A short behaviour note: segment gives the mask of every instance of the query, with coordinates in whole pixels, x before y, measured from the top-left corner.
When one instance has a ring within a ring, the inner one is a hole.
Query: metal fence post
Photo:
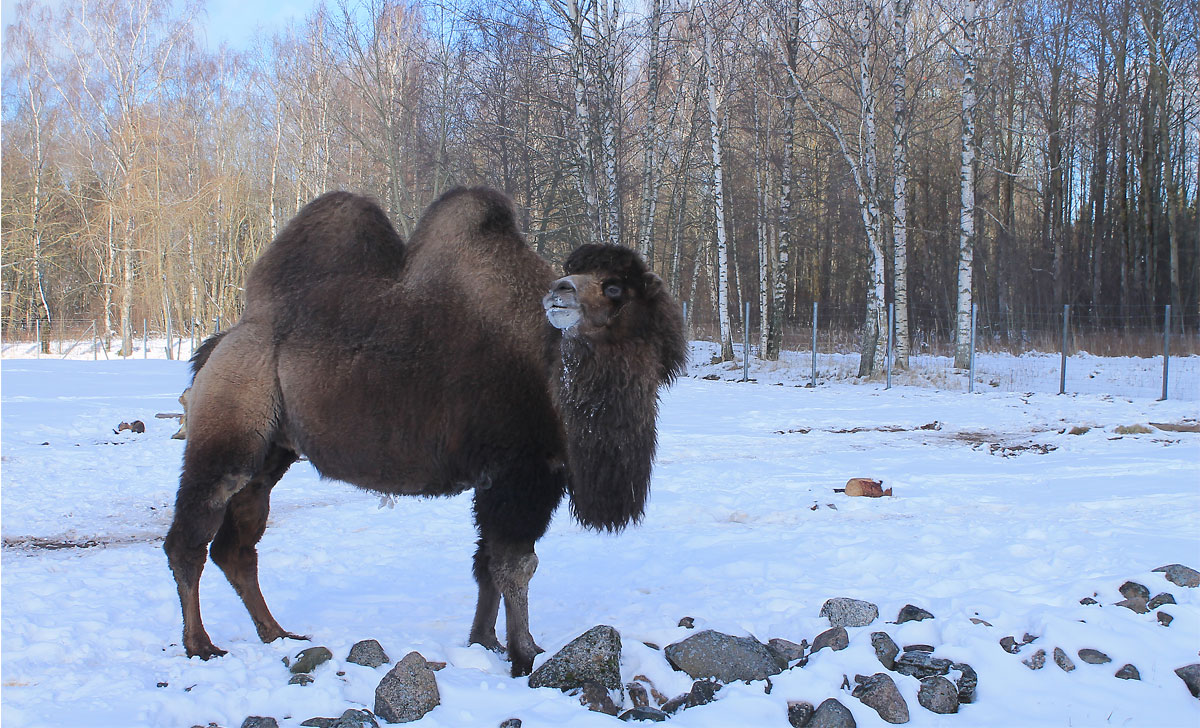
[[[744,302],[744,322],[743,365],[743,382],[749,382],[750,341],[750,313],[751,305],[749,301]]]
[[[143,357],[144,359],[148,358],[148,342],[147,323],[147,319],[144,318],[143,323]]]
[[[41,335],[40,320],[36,320],[35,323],[36,348],[37,354],[36,358],[40,359],[41,351],[42,348],[41,343]]]
[[[1169,361],[1169,348],[1171,321],[1171,305],[1166,303],[1164,315],[1163,354],[1162,394],[1160,402],[1168,399]]]
[[[99,345],[97,340],[98,334],[98,328],[96,322],[93,322],[92,329],[92,345],[94,361],[98,360],[98,353]]]
[[[976,337],[977,328],[976,324],[977,318],[977,305],[972,301],[971,312],[970,343],[969,364],[969,385],[968,389],[969,393],[974,393],[975,367]]]
[[[173,334],[172,327],[172,322],[170,316],[167,316],[166,321],[166,358],[169,360],[173,360],[172,351],[173,342],[172,341]]]
[[[888,319],[887,344],[885,360],[886,368],[886,380],[885,389],[890,389],[892,372],[893,335],[894,323],[894,303],[888,303]]]
[[[813,300],[812,321],[811,370],[811,387],[815,388],[816,384],[817,368],[817,342],[818,320],[818,302]]]
[[[1068,337],[1069,315],[1070,304],[1064,304],[1063,309],[1061,346],[1060,381],[1060,389],[1059,394],[1065,394]]]

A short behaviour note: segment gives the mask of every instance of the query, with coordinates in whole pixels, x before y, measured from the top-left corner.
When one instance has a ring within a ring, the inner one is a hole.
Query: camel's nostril
[[[556,282],[553,291],[560,294],[565,293],[576,293],[577,289],[573,281],[568,278],[562,278]]]

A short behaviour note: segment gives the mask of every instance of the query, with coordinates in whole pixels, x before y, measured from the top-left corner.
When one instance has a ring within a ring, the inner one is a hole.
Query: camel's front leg
[[[496,633],[496,625],[501,595],[493,579],[490,568],[490,558],[487,542],[480,538],[474,560],[473,573],[479,588],[476,611],[469,638],[470,644],[478,644],[495,652],[504,652],[503,648],[499,642]]]
[[[519,544],[489,544],[490,555],[489,570],[496,588],[503,597],[505,609],[508,655],[511,662],[511,673],[513,677],[528,675],[532,670],[533,660],[541,650],[534,642],[529,630],[529,604],[528,593],[529,583],[537,567],[538,561],[531,542]]]

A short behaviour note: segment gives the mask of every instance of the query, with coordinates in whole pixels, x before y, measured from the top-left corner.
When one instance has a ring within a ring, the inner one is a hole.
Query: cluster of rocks
[[[668,699],[644,674],[623,685],[620,672],[621,636],[612,626],[598,625],[569,643],[535,670],[528,680],[531,688],[551,687],[578,697],[584,707],[629,721],[664,721],[678,712],[713,702],[725,683],[764,681],[766,693],[772,691],[771,677],[806,664],[822,650],[841,651],[851,643],[849,630],[869,626],[880,617],[877,605],[845,597],[826,600],[819,614],[829,620],[830,628],[799,643],[775,637],[765,644],[752,637],[738,637],[706,629],[662,649],[668,664],[694,679],[690,691]],[[842,688],[889,723],[900,724],[910,721],[910,710],[892,674],[919,680],[918,704],[936,714],[957,714],[961,705],[973,703],[979,678],[971,665],[936,656],[933,645],[915,644],[900,648],[886,631],[870,632],[870,642],[883,671],[855,676],[853,687],[847,677]],[[380,720],[395,723],[418,720],[441,702],[434,673],[446,664],[429,662],[417,652],[411,652],[389,670],[376,687],[374,711],[352,709],[335,718],[314,717],[300,724],[316,728],[380,728]],[[831,696],[818,705],[802,700],[788,701],[787,719],[795,728],[855,728],[852,712]],[[1142,615],[1156,610],[1158,621],[1166,627],[1173,618],[1159,608],[1177,602],[1168,591],[1153,596],[1146,586],[1129,580],[1118,588],[1124,599],[1114,604]],[[303,685],[313,682],[312,672],[334,657],[326,647],[312,647],[284,661],[292,674],[291,683]],[[377,641],[365,640],[354,645],[345,661],[374,669],[391,662]],[[1200,588],[1200,572],[1177,563],[1154,569],[1178,587]],[[1174,670],[1194,697],[1200,698],[1200,663]],[[1009,635],[1000,640],[1001,648],[1016,656],[1040,638],[1026,633],[1020,641]],[[930,612],[910,604],[902,607],[893,624],[935,618]],[[1111,658],[1099,650],[1085,647],[1074,654],[1082,662],[1094,665],[1110,664]],[[1076,670],[1075,660],[1057,645],[1048,656],[1064,673]],[[1021,660],[1031,670],[1042,670],[1048,662],[1047,649],[1037,648]],[[278,728],[274,718],[249,716],[241,728]],[[1141,680],[1137,667],[1127,663],[1114,673],[1118,679]],[[520,728],[521,720],[511,717],[500,728]],[[678,625],[694,630],[694,619],[685,616]],[[1100,604],[1089,596],[1081,604]],[[978,624],[992,626],[979,618],[971,620]]]

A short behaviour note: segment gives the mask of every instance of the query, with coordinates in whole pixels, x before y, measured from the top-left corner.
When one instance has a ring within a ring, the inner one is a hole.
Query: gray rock
[[[634,708],[643,707],[649,707],[650,703],[650,696],[645,686],[638,682],[631,682],[626,685],[626,692]]]
[[[1046,660],[1046,653],[1044,649],[1040,649],[1031,656],[1021,662],[1032,670],[1040,670],[1045,666]]]
[[[953,661],[943,658],[933,657],[931,653],[924,651],[911,651],[903,653],[895,662],[893,670],[901,674],[916,677],[918,680],[934,676],[944,676],[952,669]]]
[[[1169,626],[1173,620],[1173,616],[1168,613],[1161,611],[1156,612],[1156,617],[1161,626]]]
[[[1190,693],[1195,697],[1200,698],[1200,664],[1193,664],[1178,668],[1174,671],[1185,684]]]
[[[1016,654],[1020,651],[1020,646],[1012,636],[1004,636],[999,642],[1000,646],[1007,652],[1011,654]]]
[[[1078,655],[1080,659],[1089,664],[1103,664],[1111,662],[1111,658],[1104,653],[1094,649],[1088,648],[1083,648],[1078,651]]]
[[[1147,587],[1139,583],[1131,581],[1127,581],[1119,587],[1120,594],[1128,599],[1139,599],[1145,601],[1150,599],[1150,593]]]
[[[1124,607],[1139,614],[1144,614],[1149,611],[1146,600],[1136,597],[1131,597],[1114,604],[1117,606]]]
[[[973,624],[986,626],[991,628],[993,625],[985,620],[973,617],[969,619]]]
[[[1175,604],[1177,603],[1174,597],[1171,593],[1164,592],[1153,597],[1147,604],[1148,609],[1153,610],[1157,609],[1162,606],[1168,604]]]
[[[705,630],[684,640],[667,646],[664,651],[667,660],[675,669],[680,670],[697,679],[714,678],[724,683],[740,680],[760,680],[782,671],[765,646],[753,638],[735,637],[711,630]]]
[[[686,616],[680,619],[677,626],[682,627],[689,629],[694,629],[694,617]]]
[[[878,616],[878,609],[876,605],[865,601],[843,597],[826,600],[820,611],[820,616],[828,618],[831,627],[858,627],[870,625]]]
[[[923,652],[932,653],[935,648],[931,645],[920,643],[905,645],[903,649],[906,652],[912,651],[915,652]]]
[[[522,728],[522,723],[521,719],[517,718],[510,718],[502,722],[499,726],[499,728]]]
[[[663,722],[667,720],[668,714],[659,709],[648,707],[636,707],[620,715],[620,720],[628,722],[631,721],[640,721]]]
[[[299,725],[309,728],[380,728],[374,716],[370,711],[364,710],[348,709],[338,718],[315,717],[304,721]]]
[[[588,682],[583,685],[582,695],[580,697],[580,703],[585,706],[591,711],[603,713],[614,716],[618,715],[619,710],[608,690],[600,684],[592,682]]]
[[[387,673],[378,685],[375,692],[374,714],[390,723],[412,722],[419,719],[440,704],[440,696],[434,672],[429,667],[424,657],[416,652],[410,652]]]
[[[787,706],[788,723],[795,728],[808,728],[815,713],[815,707],[810,703],[806,701],[788,701]]]
[[[310,673],[318,666],[333,658],[332,652],[324,647],[319,646],[306,649],[297,654],[289,668],[290,672],[294,674]]]
[[[314,678],[309,673],[302,673],[291,676],[287,684],[294,685],[306,686],[314,682]]]
[[[1097,600],[1091,597],[1085,597],[1078,602],[1082,605],[1096,605],[1100,603]]]
[[[1189,567],[1179,564],[1170,564],[1152,570],[1155,572],[1160,572],[1164,573],[1167,579],[1178,586],[1193,588],[1200,586],[1200,573]]]
[[[877,673],[868,677],[860,675],[855,675],[856,686],[852,692],[853,697],[857,698],[865,705],[874,709],[884,721],[894,724],[908,723],[910,717],[907,705],[891,677],[884,673]]]
[[[918,703],[935,714],[952,714],[958,712],[959,704],[959,694],[957,686],[945,677],[936,676],[923,679],[918,694]]]
[[[890,670],[894,668],[895,659],[899,652],[899,650],[892,638],[885,632],[873,632],[871,635],[871,643],[875,653],[880,662],[886,669]]]
[[[1053,659],[1056,665],[1066,672],[1070,672],[1076,669],[1076,667],[1074,663],[1061,648],[1055,647],[1053,651]]]
[[[709,680],[697,680],[689,692],[667,701],[662,706],[662,710],[669,714],[674,714],[680,710],[695,707],[715,701],[715,693],[721,689],[720,683]]]
[[[923,609],[907,603],[899,612],[896,621],[897,624],[911,621],[921,621],[925,619],[935,618],[931,613]]]
[[[1115,673],[1115,677],[1127,680],[1141,680],[1140,673],[1134,665],[1130,664],[1126,664]]]
[[[820,634],[814,638],[812,645],[812,655],[823,649],[829,647],[833,651],[839,651],[848,647],[848,635],[844,627],[834,627]]]
[[[818,706],[807,728],[856,728],[856,723],[851,712],[847,708],[834,698],[828,698]]]
[[[271,717],[250,716],[245,719],[241,725],[241,728],[278,728],[278,724],[275,718]]]
[[[973,703],[978,683],[978,676],[975,670],[967,663],[953,663],[950,668],[957,671],[961,674],[955,681],[958,691],[960,705]]]
[[[357,642],[353,645],[346,659],[347,662],[372,668],[376,668],[384,664],[391,663],[389,658],[378,641],[370,639]]]
[[[611,626],[601,625],[592,628],[569,643],[532,673],[529,679],[529,686],[533,688],[554,687],[564,691],[583,687],[587,683],[595,683],[607,689],[617,689],[621,688],[620,669],[621,641],[619,633]]]
[[[795,661],[802,660],[805,656],[807,643],[797,644],[788,640],[777,638],[773,638],[767,643],[766,647],[782,668],[786,669],[789,664]]]

